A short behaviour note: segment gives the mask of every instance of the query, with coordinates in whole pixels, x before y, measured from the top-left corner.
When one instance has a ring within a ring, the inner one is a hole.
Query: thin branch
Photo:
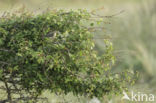
[[[7,95],[7,97],[9,102],[11,103],[12,102],[11,91],[5,79],[4,82],[6,89],[8,97]]]
[[[2,61],[0,61],[0,64],[5,64],[9,65],[9,63]]]
[[[94,16],[96,17],[90,17],[93,18],[111,18],[115,16],[119,15],[125,11],[123,10],[115,14],[107,16],[103,16],[93,13],[91,14]]]

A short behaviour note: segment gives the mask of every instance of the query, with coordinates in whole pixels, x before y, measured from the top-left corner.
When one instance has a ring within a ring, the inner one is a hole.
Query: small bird
[[[54,39],[59,32],[57,31],[54,31],[50,32],[45,36],[50,38],[53,39]]]

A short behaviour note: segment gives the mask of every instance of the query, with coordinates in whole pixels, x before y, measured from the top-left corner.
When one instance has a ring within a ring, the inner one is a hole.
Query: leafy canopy
[[[52,11],[47,13],[36,15],[25,13],[19,16],[15,15],[2,17],[0,20],[0,81],[6,84],[13,85],[17,85],[17,87],[22,88],[28,92],[34,91],[35,95],[39,95],[45,90],[49,90],[56,93],[67,93],[72,92],[76,95],[83,95],[101,97],[112,92],[117,93],[123,89],[123,85],[121,85],[122,79],[117,75],[111,75],[109,71],[114,61],[113,50],[111,42],[108,40],[104,40],[105,50],[103,56],[99,56],[97,52],[94,48],[94,36],[88,27],[94,27],[94,23],[96,23],[96,19],[93,20],[91,14],[84,10],[71,11],[65,12],[67,11],[58,10],[60,11]],[[12,93],[11,89],[15,88],[15,86],[9,88]]]

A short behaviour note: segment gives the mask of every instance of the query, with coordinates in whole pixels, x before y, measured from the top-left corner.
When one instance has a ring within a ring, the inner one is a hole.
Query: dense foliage
[[[116,93],[120,92],[123,88],[122,82],[124,82],[119,74],[110,74],[110,70],[111,66],[114,62],[114,57],[112,53],[113,48],[111,42],[108,40],[104,40],[105,46],[105,51],[102,56],[98,56],[98,55],[94,48],[94,38],[93,33],[89,32],[92,26],[94,29],[94,23],[96,23],[95,17],[92,18],[92,15],[84,10],[72,11],[65,12],[61,10],[56,12],[55,10],[50,12],[42,14],[36,15],[25,13],[21,15],[10,15],[5,16],[0,19],[0,80],[5,86],[5,88],[1,88],[7,91],[8,96],[6,101],[17,101],[22,99],[26,101],[27,100],[35,99],[45,90],[49,90],[54,93],[67,93],[71,92],[77,95],[83,95],[101,97],[112,92]],[[18,94],[16,98],[11,94]],[[26,92],[24,95],[23,91]]]

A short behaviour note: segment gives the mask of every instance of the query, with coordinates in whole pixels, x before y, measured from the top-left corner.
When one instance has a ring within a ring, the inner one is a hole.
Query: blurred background
[[[138,71],[140,75],[135,85],[129,87],[129,90],[134,90],[132,91],[154,94],[156,94],[156,37],[156,0],[0,0],[0,12],[1,16],[5,10],[11,12],[19,8],[24,7],[29,11],[38,12],[43,12],[48,9],[76,9],[80,8],[83,9],[92,10],[97,9],[97,11],[100,15],[107,16],[117,14],[111,18],[106,18],[106,21],[111,23],[107,23],[103,26],[105,26],[106,30],[95,33],[100,37],[104,35],[109,36],[114,44],[114,54],[116,57],[116,63],[112,69],[112,71],[124,71],[122,70]],[[54,94],[51,95],[48,91],[42,94],[50,99],[50,103],[87,103],[87,98],[83,97],[75,97],[71,94],[58,96]],[[133,103],[126,101],[121,101],[121,96],[117,97],[114,97],[110,99],[104,98],[101,103]],[[95,41],[97,46],[96,49],[102,54],[103,52],[103,42],[102,38]],[[98,11],[98,8],[103,8],[103,9]]]

